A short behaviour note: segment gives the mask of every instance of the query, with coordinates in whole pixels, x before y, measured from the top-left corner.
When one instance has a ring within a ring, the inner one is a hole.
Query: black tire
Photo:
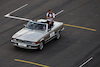
[[[43,42],[38,43],[40,44],[38,47],[39,52],[40,51],[43,50],[44,44]]]
[[[60,31],[56,33],[56,38],[57,40],[60,39],[61,36]]]

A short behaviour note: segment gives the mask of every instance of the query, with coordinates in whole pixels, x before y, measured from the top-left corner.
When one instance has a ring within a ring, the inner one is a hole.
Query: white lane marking
[[[92,57],[90,58],[85,62],[81,65],[78,67],[82,67],[94,58]]]
[[[27,6],[29,4],[26,4],[22,6],[9,13],[4,16],[6,17],[16,19],[28,21],[32,21],[32,20],[24,18],[12,16],[9,14],[11,14]],[[59,11],[59,12],[55,14],[56,16],[63,12],[65,10],[63,10]]]
[[[26,4],[22,6],[9,13],[7,14],[11,14],[27,6],[29,4]]]
[[[11,16],[8,14],[6,15],[4,16],[6,17],[16,19],[20,20],[29,21],[31,22],[33,20],[24,18],[19,17]]]
[[[6,17],[16,19],[27,21],[32,21],[32,20],[24,18],[12,16],[9,14],[11,14],[27,6],[29,4],[26,4],[22,6],[9,13],[4,16]]]
[[[59,11],[59,12],[55,14],[56,16],[65,11],[63,10]]]

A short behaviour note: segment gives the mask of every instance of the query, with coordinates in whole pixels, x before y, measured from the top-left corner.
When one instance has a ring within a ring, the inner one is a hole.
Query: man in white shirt
[[[53,27],[53,23],[55,22],[53,22],[55,18],[55,12],[54,14],[50,8],[46,15],[47,18],[47,22],[48,24],[50,30],[52,25]]]

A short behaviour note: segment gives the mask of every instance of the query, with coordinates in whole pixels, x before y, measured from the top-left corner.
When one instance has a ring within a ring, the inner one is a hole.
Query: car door
[[[55,31],[48,31],[46,36],[45,37],[45,41],[48,42],[53,39],[55,35]]]

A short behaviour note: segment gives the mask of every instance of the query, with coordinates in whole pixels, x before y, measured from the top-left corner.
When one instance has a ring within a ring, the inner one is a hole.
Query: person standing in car
[[[51,9],[49,9],[46,15],[47,19],[47,21],[49,29],[51,29],[51,28],[53,25],[55,17],[55,13],[53,13]]]

